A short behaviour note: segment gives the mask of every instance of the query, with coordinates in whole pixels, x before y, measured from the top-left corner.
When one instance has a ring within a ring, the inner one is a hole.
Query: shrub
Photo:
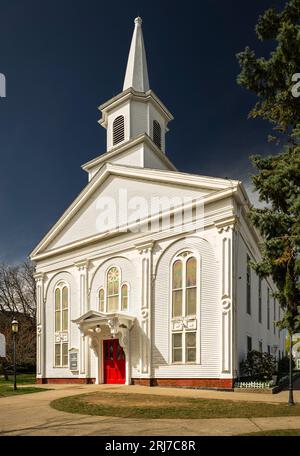
[[[278,373],[281,375],[289,372],[289,357],[286,356],[279,360],[278,365]],[[294,358],[292,364],[293,370],[295,367],[295,363]]]
[[[276,362],[275,358],[271,355],[267,353],[263,353],[253,350],[248,352],[246,359],[240,363],[241,373],[247,377],[251,377],[252,379],[259,380],[266,380],[270,379],[276,370]]]

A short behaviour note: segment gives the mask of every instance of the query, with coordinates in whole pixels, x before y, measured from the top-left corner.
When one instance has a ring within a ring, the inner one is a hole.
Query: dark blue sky
[[[174,115],[167,138],[167,154],[180,170],[208,175],[246,179],[251,169],[248,158],[252,153],[265,153],[272,148],[266,141],[269,125],[261,121],[247,120],[247,114],[256,98],[235,84],[239,68],[234,55],[249,44],[260,54],[267,51],[255,38],[254,27],[259,14],[272,4],[282,5],[282,1],[258,0],[145,1],[58,0],[0,0],[0,72],[5,74],[7,82],[7,98],[0,98],[0,194],[1,214],[0,237],[0,261],[13,262],[22,261],[72,201],[87,182],[87,176],[79,166],[105,151],[105,132],[96,121],[100,118],[98,106],[121,91],[133,28],[133,20],[139,14],[143,19],[143,30],[148,62],[150,85]]]

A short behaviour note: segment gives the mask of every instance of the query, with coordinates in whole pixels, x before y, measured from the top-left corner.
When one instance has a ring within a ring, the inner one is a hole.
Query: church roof
[[[138,16],[134,21],[135,25],[129,53],[126,71],[123,88],[123,91],[131,87],[135,90],[139,92],[147,92],[149,89],[149,82],[147,65],[145,49],[142,30],[141,25],[143,20]]]

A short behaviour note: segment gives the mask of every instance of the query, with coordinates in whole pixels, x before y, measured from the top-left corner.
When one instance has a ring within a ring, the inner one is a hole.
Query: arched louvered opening
[[[115,145],[123,141],[124,139],[124,116],[121,115],[121,116],[116,117],[114,121],[113,122],[113,145]]]
[[[161,127],[159,123],[155,120],[153,122],[153,140],[156,145],[161,149]]]

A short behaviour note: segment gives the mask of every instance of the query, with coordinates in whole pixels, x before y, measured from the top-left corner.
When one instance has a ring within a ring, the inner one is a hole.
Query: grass
[[[243,418],[281,416],[300,416],[300,404],[290,407],[284,403],[275,403],[277,404],[240,401],[234,401],[217,399],[211,400],[157,395],[133,394],[100,392],[96,392],[57,399],[51,402],[51,406],[56,409],[62,411],[89,415],[110,416],[129,418],[160,419],[158,418],[177,419],[218,418]]]
[[[26,394],[38,392],[47,390],[45,388],[41,388],[30,386],[25,386],[27,385],[35,383],[35,374],[17,374],[17,389],[15,392],[13,389],[13,375],[8,376],[9,380],[7,381],[2,377],[0,377],[0,398],[15,395]]]
[[[281,430],[261,431],[253,433],[246,434],[242,434],[242,436],[300,436],[300,429],[281,429]]]

